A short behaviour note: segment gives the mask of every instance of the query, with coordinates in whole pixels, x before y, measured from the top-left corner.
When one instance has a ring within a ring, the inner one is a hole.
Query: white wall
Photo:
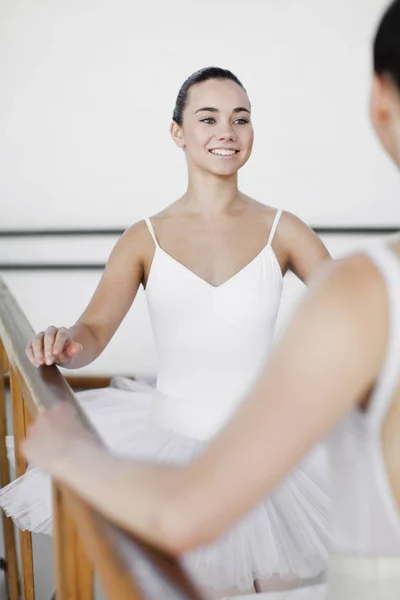
[[[122,0],[0,0],[0,228],[123,227],[162,208],[184,190],[186,177],[183,157],[169,139],[169,124],[176,95],[183,80],[194,70],[214,63],[231,69],[243,80],[252,101],[256,140],[253,156],[241,175],[241,189],[260,200],[293,211],[312,225],[400,225],[397,174],[373,138],[368,119],[368,94],[370,83],[370,44],[378,16],[386,5],[386,0],[248,0],[240,3],[224,0],[164,1],[140,3]],[[5,277],[37,330],[51,323],[69,325],[85,305],[99,278],[99,272],[6,273]],[[147,373],[154,370],[154,351],[142,295],[106,353],[86,371]],[[0,262],[72,260],[103,262],[114,239],[78,239],[68,240],[0,240]],[[288,279],[281,321],[297,297],[298,287]],[[340,252],[352,246],[352,239],[340,240],[333,251]]]

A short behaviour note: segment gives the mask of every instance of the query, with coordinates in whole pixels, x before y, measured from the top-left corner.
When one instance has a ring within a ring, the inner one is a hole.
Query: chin
[[[244,161],[234,161],[230,162],[230,161],[223,162],[219,163],[221,164],[205,165],[205,169],[209,172],[216,176],[224,177],[228,177],[237,174],[244,164]]]
[[[208,169],[209,172],[216,176],[221,177],[230,177],[237,174],[241,166],[237,167],[233,167],[233,166],[229,168],[218,168]]]

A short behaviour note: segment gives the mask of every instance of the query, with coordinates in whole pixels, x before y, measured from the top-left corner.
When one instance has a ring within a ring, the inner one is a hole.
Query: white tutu
[[[328,559],[330,501],[327,487],[328,471],[324,447],[319,447],[307,456],[299,468],[288,477],[270,496],[257,506],[229,531],[213,544],[192,551],[185,556],[184,563],[197,583],[218,590],[237,588],[245,591],[251,589],[256,578],[262,579],[278,573],[281,578],[310,579],[325,571]],[[158,393],[149,384],[117,378],[109,388],[76,393],[78,401],[108,446],[114,452],[139,459],[172,464],[188,463],[203,450],[205,443],[158,427],[150,419],[152,401]],[[0,505],[21,529],[48,534],[52,532],[51,504],[52,500],[50,478],[36,468],[29,467],[27,473],[0,491]],[[12,448],[12,437],[7,444]]]

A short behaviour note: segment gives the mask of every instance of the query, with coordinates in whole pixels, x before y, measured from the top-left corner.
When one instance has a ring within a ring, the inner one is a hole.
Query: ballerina
[[[241,83],[230,71],[211,67],[191,75],[179,92],[170,133],[178,147],[184,150],[188,168],[188,188],[183,197],[157,215],[136,224],[124,233],[113,251],[95,295],[76,325],[68,329],[52,327],[37,335],[26,351],[35,366],[56,364],[75,369],[90,363],[103,351],[132,304],[140,284],[144,285],[158,352],[159,365],[156,390],[137,382],[123,381],[120,386],[76,394],[81,405],[113,453],[162,463],[187,464],[198,457],[240,406],[258,378],[270,354],[284,276],[289,268],[305,282],[330,255],[317,235],[294,215],[259,203],[238,190],[238,171],[250,157],[253,141],[250,101]],[[330,501],[325,451],[323,446],[310,454],[276,491],[217,542],[188,554],[185,563],[198,584],[214,597],[254,591],[258,579],[268,580],[271,588],[295,587],[322,575],[328,558]],[[49,477],[36,469],[29,469],[27,474],[0,491],[0,506],[23,528],[51,534],[51,498]]]

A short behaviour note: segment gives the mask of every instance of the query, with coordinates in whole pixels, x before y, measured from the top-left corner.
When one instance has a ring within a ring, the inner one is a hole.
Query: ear
[[[390,119],[390,98],[389,81],[380,75],[374,74],[372,86],[371,100],[371,104],[370,108],[372,121],[376,128],[386,126]]]
[[[176,144],[179,148],[184,149],[185,145],[184,140],[183,130],[182,127],[178,125],[175,121],[172,121],[170,128],[170,133],[172,138]]]

